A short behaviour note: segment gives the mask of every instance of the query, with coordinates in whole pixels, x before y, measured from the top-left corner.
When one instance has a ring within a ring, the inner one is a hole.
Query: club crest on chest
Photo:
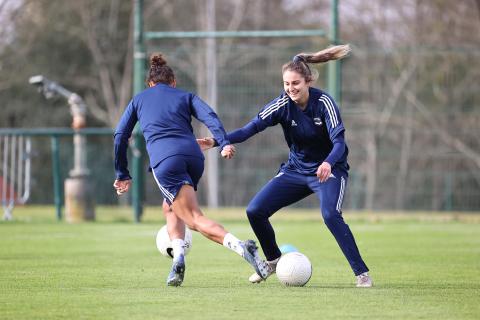
[[[318,126],[321,126],[322,124],[322,122],[320,118],[314,118],[313,121],[314,119],[314,124]]]

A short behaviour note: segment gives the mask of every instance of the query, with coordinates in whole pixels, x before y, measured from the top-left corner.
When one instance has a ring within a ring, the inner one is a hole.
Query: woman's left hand
[[[221,152],[222,157],[226,159],[232,159],[236,151],[235,147],[232,145],[227,145],[225,146],[224,146]]]
[[[319,167],[317,170],[316,175],[319,179],[320,182],[322,183],[326,181],[327,181],[330,176],[331,172],[331,165],[327,162],[323,162]]]
[[[206,138],[197,138],[196,140],[200,147],[202,151],[205,151],[210,149],[214,147],[215,143],[215,141],[213,138],[209,137],[204,137]]]

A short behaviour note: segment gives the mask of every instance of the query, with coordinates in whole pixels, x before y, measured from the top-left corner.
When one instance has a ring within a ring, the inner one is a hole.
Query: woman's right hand
[[[224,146],[221,152],[222,157],[226,158],[227,159],[232,159],[236,151],[234,146],[232,145],[228,145]]]
[[[196,139],[196,140],[200,147],[202,151],[205,151],[210,149],[214,147],[215,143],[215,140],[211,137],[204,137],[206,138],[202,138]]]
[[[131,181],[130,179],[128,180],[115,180],[113,185],[118,195],[121,195],[127,192],[128,192],[129,189],[131,185]]]
[[[331,172],[331,165],[327,162],[323,162],[319,167],[317,170],[316,174],[319,179],[320,182],[322,183],[326,181],[330,178]]]

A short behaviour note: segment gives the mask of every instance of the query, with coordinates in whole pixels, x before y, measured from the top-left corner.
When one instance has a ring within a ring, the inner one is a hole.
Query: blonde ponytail
[[[327,62],[331,60],[338,60],[343,58],[347,56],[351,51],[349,43],[344,45],[338,45],[329,47],[323,50],[319,51],[315,53],[300,53],[294,57],[307,63],[322,63]]]
[[[344,45],[338,45],[329,47],[323,50],[319,51],[315,53],[300,53],[294,56],[293,60],[283,65],[282,69],[282,73],[288,70],[297,72],[304,77],[307,82],[315,80],[311,70],[307,63],[322,63],[327,62],[331,60],[338,60],[343,58],[347,56],[351,50],[349,43]]]

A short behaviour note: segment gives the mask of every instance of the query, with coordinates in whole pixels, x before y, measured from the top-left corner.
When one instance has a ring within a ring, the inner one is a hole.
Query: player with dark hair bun
[[[146,81],[148,86],[150,82],[151,83],[158,83],[171,84],[175,82],[175,78],[173,70],[167,65],[166,61],[161,54],[155,54],[151,56],[150,62],[151,64],[148,76]]]
[[[242,241],[226,231],[223,226],[204,216],[199,207],[195,191],[204,170],[204,157],[200,147],[195,138],[191,123],[192,115],[207,126],[221,147],[221,155],[229,160],[234,156],[235,148],[231,145],[221,122],[214,111],[196,95],[177,89],[174,73],[161,54],[152,55],[150,70],[146,81],[149,88],[134,96],[126,108],[115,131],[114,138],[116,180],[114,186],[119,196],[128,191],[131,185],[131,177],[128,170],[127,154],[128,142],[137,121],[143,133],[153,175],[164,198],[163,208],[166,213],[169,235],[172,240],[173,256],[172,268],[167,280],[167,285],[178,286],[183,282],[185,269],[184,244],[184,225],[200,233],[211,240],[223,245],[237,253],[252,265],[259,277],[264,278],[267,274],[267,265],[258,255],[256,244],[253,240]]]
[[[368,274],[369,270],[361,257],[352,233],[342,216],[342,205],[348,179],[349,166],[347,162],[348,149],[344,139],[345,129],[340,115],[340,111],[332,97],[324,91],[311,87],[314,77],[308,63],[321,63],[346,57],[350,50],[349,45],[338,45],[312,54],[300,53],[282,67],[283,83],[284,90],[281,95],[262,108],[256,117],[243,127],[229,133],[227,137],[230,143],[240,143],[271,126],[281,124],[290,151],[288,161],[280,166],[278,173],[256,194],[249,204],[246,211],[250,223],[261,245],[269,266],[268,276],[275,272],[275,268],[281,254],[275,239],[275,232],[268,219],[280,209],[297,202],[314,193],[320,202],[322,215],[325,223],[335,238],[357,278],[357,287],[372,287],[372,280]],[[216,141],[211,138],[204,138],[200,143],[206,148],[213,147]],[[248,279],[254,283],[265,280],[255,274]]]

